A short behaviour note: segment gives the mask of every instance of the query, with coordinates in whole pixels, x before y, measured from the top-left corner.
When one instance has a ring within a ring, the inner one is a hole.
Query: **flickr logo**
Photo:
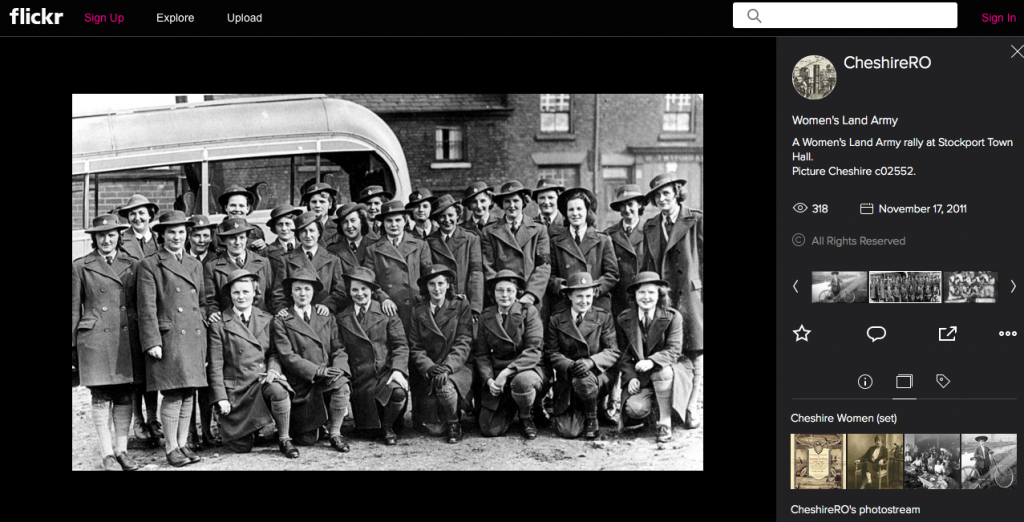
[[[10,12],[11,24],[59,24],[63,13],[57,13],[49,12],[44,8],[39,12],[34,13],[28,8],[15,8]]]

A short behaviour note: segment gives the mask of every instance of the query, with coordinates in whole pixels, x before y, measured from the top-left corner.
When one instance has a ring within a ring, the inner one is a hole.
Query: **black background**
[[[1010,62],[1011,42],[1018,48],[1020,38],[781,38],[777,39],[776,128],[776,354],[777,519],[786,517],[792,505],[921,506],[923,519],[937,521],[1020,516],[1021,490],[918,492],[798,491],[789,490],[789,433],[1020,433],[1022,415],[1019,401],[957,400],[893,401],[893,397],[942,398],[1020,398],[1024,338],[1024,289],[1011,294],[1011,278],[1024,287],[1022,195],[1024,191],[1024,107],[1019,94],[1024,78],[1024,60]],[[920,270],[990,270],[999,272],[999,304],[811,304],[811,271],[847,271]],[[1014,139],[1013,148],[928,148],[904,150],[873,147],[791,147],[793,137],[910,139],[947,137]],[[805,100],[797,94],[789,77],[798,60],[813,53],[827,57],[838,70],[835,90],[822,100]],[[917,177],[792,176],[793,167],[914,165]],[[863,58],[931,56],[932,68],[925,70],[865,70],[844,68],[843,61],[848,54]],[[877,204],[966,203],[967,215],[878,215]],[[897,415],[898,424],[806,424],[789,422],[791,414]],[[791,117],[859,116],[899,117],[898,126],[796,126]],[[811,246],[814,235],[885,237],[907,237],[907,246]],[[791,208],[796,202],[829,204],[828,214],[797,213]],[[896,390],[895,379],[900,372],[914,374],[913,390]],[[959,326],[956,342],[939,342],[938,327]],[[874,324],[887,328],[887,338],[872,343],[865,331]],[[796,343],[793,331],[802,324],[812,331],[807,342]],[[855,381],[866,372],[875,382],[869,390],[860,390]],[[793,152],[813,151],[814,162],[793,162]],[[876,214],[860,216],[859,203],[874,202]],[[799,231],[808,237],[808,245],[795,247],[790,238]],[[793,400],[794,398],[875,398],[884,400]],[[938,372],[950,377],[945,390],[934,381]],[[998,330],[1017,330],[1018,337],[999,337]]]

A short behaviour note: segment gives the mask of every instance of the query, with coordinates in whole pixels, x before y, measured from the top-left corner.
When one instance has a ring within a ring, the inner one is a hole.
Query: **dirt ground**
[[[524,441],[516,422],[504,437],[483,438],[477,427],[468,421],[463,423],[464,439],[456,445],[448,445],[443,439],[422,435],[408,428],[400,435],[398,446],[386,447],[382,442],[355,437],[348,429],[342,432],[351,447],[351,453],[337,453],[324,441],[313,447],[299,447],[301,458],[290,460],[279,453],[276,445],[259,445],[249,454],[234,454],[217,448],[200,452],[203,461],[179,470],[388,470],[399,469],[422,470],[650,470],[703,470],[703,427],[689,431],[674,422],[672,442],[658,447],[652,428],[643,428],[618,434],[614,427],[602,426],[600,438],[594,441],[584,439],[568,440],[559,438],[549,430],[541,429],[535,441]],[[90,394],[84,386],[72,389],[72,470],[101,470],[101,460],[89,410]],[[146,470],[177,470],[167,464],[162,449],[131,449],[135,444],[130,442],[129,454]]]

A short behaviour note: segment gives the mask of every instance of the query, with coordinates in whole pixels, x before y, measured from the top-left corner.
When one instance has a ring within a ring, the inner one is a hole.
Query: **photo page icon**
[[[897,377],[897,389],[908,389],[912,388],[913,384],[913,374],[898,374]]]

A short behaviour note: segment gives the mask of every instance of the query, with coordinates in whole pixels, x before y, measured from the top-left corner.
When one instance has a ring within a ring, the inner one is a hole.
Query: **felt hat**
[[[323,285],[316,272],[308,268],[300,268],[291,273],[290,277],[284,279],[282,286],[290,295],[292,283],[298,281],[309,282],[314,286],[315,292],[319,292],[323,290]]]
[[[375,274],[371,269],[359,266],[361,267],[355,267],[344,273],[342,277],[347,281],[359,281],[368,285],[372,291],[376,291],[380,289],[380,286],[376,283]]]
[[[359,195],[358,202],[365,203],[370,199],[377,197],[381,197],[389,200],[394,197],[392,193],[385,190],[380,185],[371,185],[362,190]]]
[[[531,191],[523,186],[521,182],[514,180],[504,183],[499,187],[494,195],[494,200],[496,204],[500,205],[504,197],[520,194],[524,200],[530,196]]]
[[[365,204],[356,202],[348,202],[339,207],[336,213],[336,217],[335,221],[340,223],[347,215],[357,211],[364,210],[367,208]]]
[[[130,228],[129,225],[121,223],[116,216],[110,215],[101,215],[94,218],[92,222],[92,228],[86,229],[85,232],[90,234],[94,233],[105,232],[113,230],[124,230]]]
[[[258,284],[260,278],[258,275],[244,269],[238,269],[231,272],[227,280],[221,288],[222,295],[230,296],[230,286],[236,281],[244,277],[250,277],[255,279]]]
[[[560,292],[567,295],[573,291],[599,287],[600,283],[595,282],[592,276],[587,272],[578,272],[569,276],[560,290]]]
[[[830,273],[834,275],[839,275],[839,272],[838,271],[834,271],[832,272]]]
[[[432,203],[438,199],[435,195],[434,197],[429,189],[420,188],[412,192],[409,197],[409,201],[405,206],[405,208],[410,209],[417,206],[424,201],[428,201]]]
[[[383,221],[386,216],[397,214],[409,214],[412,212],[406,209],[402,202],[398,200],[392,200],[382,205],[380,212],[375,216],[375,220],[379,221]]]
[[[649,271],[639,273],[634,281],[634,282],[627,287],[627,294],[632,294],[641,286],[645,284],[653,284],[661,286],[669,286],[667,282],[661,279],[659,275],[655,272]]]
[[[597,205],[597,199],[593,192],[585,188],[579,187],[575,187],[566,190],[559,195],[557,201],[557,207],[560,213],[565,216],[567,212],[566,210],[568,200],[581,194],[588,200],[590,211],[596,213]]]
[[[436,200],[433,204],[434,209],[429,218],[436,220],[440,218],[441,214],[447,210],[450,207],[456,204],[455,200],[451,195],[445,194]]]
[[[633,200],[637,200],[642,204],[646,202],[646,196],[642,191],[639,185],[632,184],[628,185],[624,185],[617,188],[614,199],[610,204],[610,208],[615,211],[619,211],[621,204]]]
[[[289,204],[283,204],[274,208],[271,212],[270,218],[267,223],[267,226],[273,231],[279,219],[283,217],[291,217],[292,221],[304,212],[301,208],[294,207]]]
[[[525,290],[526,284],[525,279],[518,274],[511,270],[505,269],[500,271],[493,277],[487,281],[488,288],[493,289],[498,282],[505,281],[513,282],[517,286],[519,290]],[[488,290],[492,292],[494,290]]]
[[[243,187],[236,185],[230,187],[218,197],[218,202],[222,208],[226,207],[227,203],[231,196],[236,195],[243,195],[245,196],[250,207],[252,206],[255,201],[255,195]],[[253,210],[251,207],[250,211]]]
[[[482,192],[491,191],[491,187],[482,181],[478,181],[471,184],[465,189],[463,197],[461,201],[464,205],[468,205],[469,201],[475,198],[475,196]],[[494,206],[493,197],[492,198],[492,207]]]
[[[315,223],[317,219],[315,212],[311,211],[307,211],[298,216],[294,221],[295,223],[295,231],[296,233],[303,228],[310,225]]]
[[[151,203],[146,197],[140,194],[135,194],[130,197],[127,203],[118,210],[118,214],[127,218],[128,214],[135,208],[142,206],[146,206],[150,209],[151,218],[155,219],[159,208],[156,204]]]
[[[157,222],[150,227],[159,234],[163,228],[170,226],[183,225],[190,227],[194,226],[194,223],[188,219],[182,211],[174,210],[163,213],[159,216]]]
[[[652,197],[661,187],[677,182],[685,184],[687,182],[686,179],[679,177],[674,174],[664,174],[657,176],[651,181],[650,186],[651,188],[646,197]]]
[[[539,193],[551,190],[555,191],[557,196],[567,189],[565,186],[558,182],[548,179],[540,179],[537,184],[537,188],[532,191],[533,198],[535,199]]]
[[[988,437],[983,435],[977,436],[975,440],[980,442],[981,441],[987,441],[988,439]]]
[[[216,228],[215,224],[211,223],[210,219],[206,216],[201,214],[196,214],[188,218],[194,223],[192,230],[195,230],[203,228]]]
[[[218,227],[217,236],[220,237],[224,237],[244,233],[246,233],[255,228],[247,222],[244,218],[238,217],[232,217],[222,221]]]
[[[417,281],[417,285],[422,287],[426,285],[428,281],[441,274],[447,274],[452,281],[456,278],[456,274],[454,270],[447,266],[442,264],[433,264]]]
[[[322,192],[326,192],[336,199],[338,192],[327,183],[320,182],[312,185],[302,194],[302,202],[307,202],[315,194]]]

